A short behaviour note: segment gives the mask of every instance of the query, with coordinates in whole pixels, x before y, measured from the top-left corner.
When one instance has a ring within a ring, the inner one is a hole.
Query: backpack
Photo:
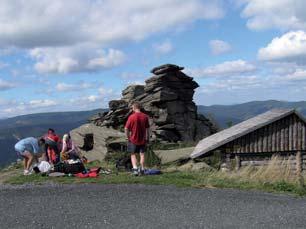
[[[85,167],[84,167],[83,163],[79,162],[73,164],[69,164],[64,162],[60,162],[55,165],[54,166],[54,172],[59,172],[67,174],[73,174],[80,173],[84,171],[85,171]]]
[[[146,169],[144,172],[145,175],[158,175],[162,173],[160,170],[156,169]]]
[[[125,169],[126,171],[130,171],[132,169],[132,165],[130,157],[125,157],[117,160],[115,165],[118,172],[121,169]]]

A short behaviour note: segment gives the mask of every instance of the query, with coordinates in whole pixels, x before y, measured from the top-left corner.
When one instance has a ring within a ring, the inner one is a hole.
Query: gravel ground
[[[260,192],[251,192],[234,190],[177,188],[169,186],[123,185],[69,185],[48,184],[39,186],[30,185],[14,186],[0,185],[0,202],[1,214],[0,218],[1,228],[131,228],[279,228],[306,228],[306,198],[296,198],[291,196],[268,194]]]

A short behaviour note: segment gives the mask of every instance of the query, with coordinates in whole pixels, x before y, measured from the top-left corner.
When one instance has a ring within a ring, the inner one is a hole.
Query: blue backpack
[[[144,172],[145,175],[158,175],[162,173],[160,170],[156,169],[146,169]]]

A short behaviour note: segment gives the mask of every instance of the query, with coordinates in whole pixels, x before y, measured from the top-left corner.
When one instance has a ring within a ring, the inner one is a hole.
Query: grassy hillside
[[[2,166],[16,160],[16,154],[14,151],[14,146],[18,139],[31,136],[36,137],[41,136],[46,132],[49,127],[55,129],[58,134],[62,135],[67,132],[87,122],[87,119],[91,116],[100,112],[103,112],[103,110],[93,110],[91,111],[69,112],[60,112],[46,113],[26,115],[16,117],[3,120],[0,120],[0,166]]]
[[[282,101],[271,100],[267,101],[255,101],[241,104],[231,105],[222,105],[202,106],[198,106],[198,112],[208,116],[212,116],[216,121],[220,127],[225,128],[230,122],[236,124],[242,121],[267,111],[274,108],[287,108],[285,109],[293,108],[298,110],[302,114],[306,117],[306,101],[296,102],[288,102]]]

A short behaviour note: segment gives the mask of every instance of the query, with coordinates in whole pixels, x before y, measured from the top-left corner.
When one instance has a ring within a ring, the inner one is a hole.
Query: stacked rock
[[[197,141],[215,132],[214,125],[202,115],[197,115],[197,107],[193,100],[194,91],[199,86],[193,79],[182,72],[183,68],[176,65],[168,64],[152,69],[153,76],[145,81],[146,85],[133,85],[126,88],[122,93],[122,99],[109,102],[110,111],[95,121],[96,124],[104,126],[111,126],[118,129],[122,128],[130,113],[129,106],[135,101],[140,102],[143,107],[143,111],[150,116],[152,134],[152,138],[170,142],[182,141],[187,142]]]

